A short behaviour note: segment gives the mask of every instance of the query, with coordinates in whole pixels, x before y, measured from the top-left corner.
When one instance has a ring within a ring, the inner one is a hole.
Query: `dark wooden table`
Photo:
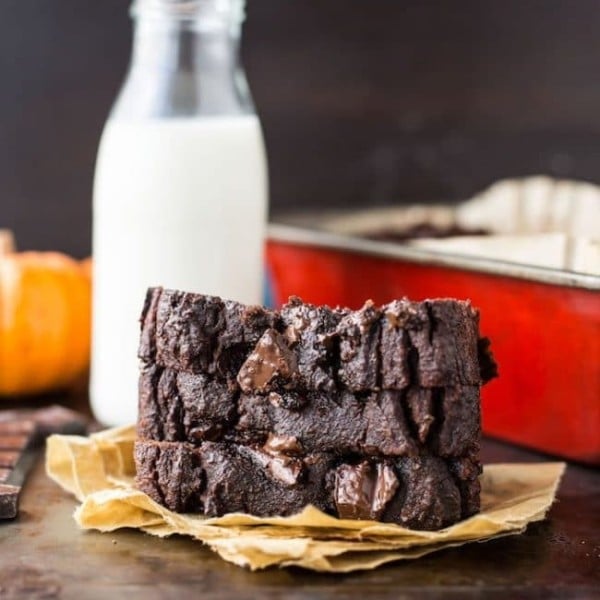
[[[575,465],[569,465],[555,505],[546,521],[532,525],[523,535],[442,551],[415,561],[401,562],[370,571],[344,575],[323,575],[296,569],[266,571],[253,573],[225,562],[199,543],[183,537],[160,539],[135,531],[125,530],[107,534],[79,531],[71,516],[77,503],[44,475],[43,461],[39,460],[24,489],[18,518],[11,522],[0,522],[0,598],[178,598],[195,597],[224,599],[261,598],[309,599],[328,597],[339,599],[363,597],[390,598],[589,598],[600,597],[600,471]],[[491,440],[485,440],[483,448],[484,462],[543,461],[546,457]]]

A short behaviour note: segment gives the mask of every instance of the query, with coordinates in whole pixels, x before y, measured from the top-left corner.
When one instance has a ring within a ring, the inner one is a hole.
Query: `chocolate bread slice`
[[[369,456],[417,456],[423,447],[443,457],[461,457],[479,440],[479,386],[459,386],[443,388],[428,388],[412,387],[404,391],[380,390],[359,396],[348,391],[297,393],[294,398],[295,403],[286,402],[279,394],[232,394],[226,384],[204,375],[179,372],[151,365],[143,369],[140,379],[140,411],[138,421],[138,434],[140,438],[194,443],[204,441],[233,441],[239,443],[264,443],[270,434],[295,437],[304,452],[360,453]]]
[[[278,312],[201,295],[156,288],[149,290],[142,317],[140,395],[136,455],[138,487],[172,510],[218,515],[239,510],[259,515],[293,514],[309,503],[339,517],[376,519],[424,529],[437,529],[474,513],[479,507],[480,386],[497,372],[486,340],[479,337],[478,312],[467,302],[444,299],[417,303],[402,299],[377,308],[370,300],[359,310],[309,305],[294,297]]]
[[[136,442],[137,486],[156,501],[177,512],[196,512],[211,516],[219,516],[233,512],[242,512],[261,516],[294,514],[309,504],[341,518],[358,519],[373,519],[401,524],[411,528],[433,530],[446,526],[472,514],[476,509],[471,499],[478,495],[478,465],[472,462],[471,469],[459,469],[439,458],[428,454],[412,458],[343,461],[325,453],[298,455],[289,439],[272,437],[268,444],[262,447],[210,442],[199,445],[141,440]],[[287,451],[281,450],[288,443]]]
[[[291,298],[279,313],[255,306],[248,307],[215,297],[153,288],[148,293],[142,316],[142,331],[139,355],[143,361],[176,370],[213,375],[246,392],[268,393],[272,391],[298,389],[313,391],[343,389],[359,393],[379,389],[402,390],[413,384],[425,387],[444,387],[448,385],[480,385],[494,375],[493,362],[479,336],[479,314],[468,302],[446,299],[415,302],[400,300],[378,308],[369,301],[358,311],[305,304],[298,298]],[[286,353],[294,358],[284,373],[274,367],[264,343],[258,343],[264,335]],[[243,363],[249,360],[251,369],[263,364],[261,373],[250,373]]]

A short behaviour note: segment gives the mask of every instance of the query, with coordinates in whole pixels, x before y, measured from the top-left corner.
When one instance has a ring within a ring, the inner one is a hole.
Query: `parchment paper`
[[[529,523],[543,519],[555,499],[556,491],[565,468],[565,463],[505,464],[486,465],[482,477],[482,510],[478,515],[436,532],[414,531],[396,525],[367,521],[341,520],[325,514],[310,505],[295,516],[263,518],[242,514],[231,514],[218,518],[206,518],[200,515],[182,515],[167,510],[134,487],[135,464],[132,457],[136,430],[133,426],[104,431],[88,437],[52,435],[47,441],[46,468],[48,476],[81,502],[73,515],[80,528],[106,532],[125,527],[135,528],[160,537],[176,534],[188,535],[206,544],[226,560],[253,570],[274,566],[297,566],[321,572],[346,572],[373,568],[392,561],[416,558],[444,548],[523,532]]]

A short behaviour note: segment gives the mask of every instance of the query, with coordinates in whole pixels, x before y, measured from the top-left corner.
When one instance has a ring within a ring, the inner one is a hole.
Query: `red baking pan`
[[[381,304],[404,295],[414,300],[441,297],[468,299],[480,310],[481,333],[492,340],[492,349],[499,366],[500,377],[484,387],[482,393],[484,433],[551,454],[594,465],[600,465],[600,277],[499,261],[438,253],[389,242],[375,241],[309,229],[272,224],[269,229],[266,255],[274,304],[281,304],[291,295],[298,295],[308,302],[359,308],[368,297]]]

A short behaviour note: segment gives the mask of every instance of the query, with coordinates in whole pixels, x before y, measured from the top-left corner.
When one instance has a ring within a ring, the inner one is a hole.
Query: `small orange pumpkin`
[[[27,395],[68,388],[84,374],[89,365],[90,353],[91,307],[91,281],[88,269],[79,262],[63,254],[55,252],[16,252],[10,232],[0,232],[0,396]]]

